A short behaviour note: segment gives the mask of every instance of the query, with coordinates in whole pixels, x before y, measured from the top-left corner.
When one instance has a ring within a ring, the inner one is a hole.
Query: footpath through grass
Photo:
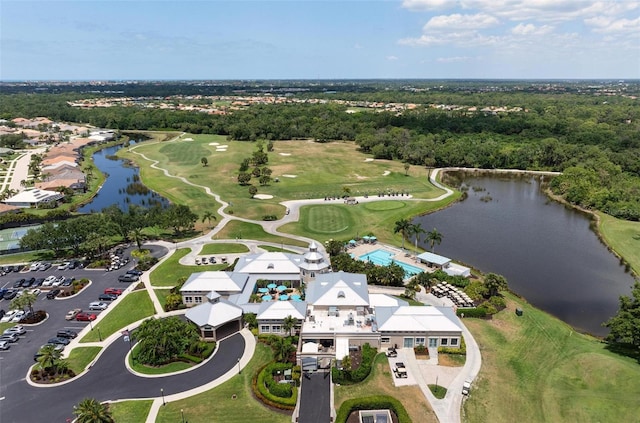
[[[182,421],[181,409],[184,413],[184,420],[190,423],[206,423],[222,421],[226,423],[245,423],[249,422],[272,423],[287,423],[292,421],[290,415],[272,411],[264,406],[254,398],[251,387],[252,378],[260,367],[272,360],[273,354],[270,348],[262,344],[258,343],[253,357],[247,367],[243,369],[241,374],[236,376],[219,386],[203,393],[178,401],[168,403],[160,409],[156,423],[173,423]]]
[[[387,395],[396,398],[402,402],[413,422],[428,423],[438,423],[437,418],[428,403],[421,390],[416,386],[409,386],[395,387],[392,374],[385,354],[378,354],[375,359],[371,374],[361,383],[353,385],[335,386],[334,390],[335,408],[337,411],[343,402],[349,399],[371,396],[373,393],[381,395]]]
[[[191,252],[190,248],[183,248],[178,250],[150,273],[149,277],[152,286],[161,287],[172,287],[176,285],[178,280],[183,277],[188,278],[192,273],[208,271],[222,270],[228,266],[224,264],[210,265],[197,265],[189,266],[180,264],[179,260]]]
[[[640,222],[634,222],[617,219],[603,213],[598,212],[600,220],[599,230],[605,241],[611,248],[628,262],[636,274],[640,276]]]
[[[100,336],[104,339],[130,324],[146,317],[154,316],[155,312],[153,305],[146,290],[139,290],[128,294],[125,298],[115,306],[110,306],[115,308],[110,311],[107,316],[98,323],[93,325],[94,330],[90,331],[82,338],[80,342],[94,342],[99,341]]]
[[[512,295],[506,295],[508,308],[494,316],[493,320],[465,319],[465,323],[479,344],[483,361],[479,377],[474,383],[469,398],[464,404],[464,421],[471,423],[526,421],[530,423],[543,422],[596,422],[637,421],[640,408],[640,366],[637,360],[608,351],[605,344],[595,338],[575,332],[569,325],[535,308]],[[516,306],[525,311],[522,317],[515,316]]]

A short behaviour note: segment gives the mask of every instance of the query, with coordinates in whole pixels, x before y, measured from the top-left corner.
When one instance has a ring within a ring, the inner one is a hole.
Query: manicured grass
[[[208,423],[214,421],[223,421],[227,423],[244,423],[249,422],[272,423],[287,423],[292,421],[290,415],[269,410],[253,397],[251,386],[251,380],[260,367],[272,360],[273,354],[270,348],[262,344],[258,343],[253,357],[248,366],[243,369],[241,374],[234,377],[221,385],[203,393],[181,400],[168,403],[160,409],[156,423],[172,423],[182,421],[181,410],[184,410],[184,419],[190,423]],[[235,395],[235,400],[231,397]]]
[[[463,367],[466,361],[466,356],[461,354],[452,354],[438,353],[438,364],[442,366],[451,367]]]
[[[232,239],[237,238],[258,240],[275,243],[281,243],[285,245],[291,245],[303,247],[308,247],[308,243],[288,238],[272,235],[264,231],[260,225],[239,221],[230,221],[221,231],[216,234],[215,239]]]
[[[243,159],[250,157],[257,147],[256,143],[229,141],[224,137],[213,135],[188,135],[194,141],[182,141],[155,143],[146,143],[135,148],[136,152],[143,153],[146,157],[159,161],[159,166],[167,169],[170,174],[183,177],[196,184],[209,187],[234,205],[230,207],[237,216],[253,219],[261,219],[266,215],[283,216],[285,209],[279,202],[292,199],[323,198],[329,196],[342,196],[345,192],[343,188],[348,188],[351,195],[376,195],[380,192],[408,192],[419,198],[432,198],[442,193],[428,182],[426,170],[422,167],[412,165],[406,177],[403,163],[385,160],[365,161],[369,156],[358,151],[355,142],[316,143],[305,141],[274,141],[274,151],[268,153],[269,161],[268,166],[272,171],[273,182],[267,186],[259,186],[255,179],[250,182],[258,188],[260,194],[273,195],[271,200],[259,200],[250,198],[247,186],[240,186],[237,181],[238,168]],[[164,195],[173,202],[190,205],[197,214],[217,208],[212,206],[213,198],[204,194],[203,188],[191,187],[178,179],[165,176],[162,172],[144,165],[145,160],[137,154],[122,150],[117,154],[131,159],[141,166],[141,176],[145,184]],[[227,152],[217,152],[211,142],[228,145]],[[201,157],[208,157],[209,165],[204,168],[200,162]]]
[[[407,386],[395,387],[392,374],[387,359],[384,354],[378,354],[375,359],[371,374],[361,383],[353,385],[343,386],[334,386],[335,409],[338,410],[341,404],[348,399],[364,397],[370,396],[372,393],[391,396],[400,400],[406,409],[413,422],[429,423],[438,421],[422,392],[417,386]]]
[[[297,235],[311,237],[319,241],[324,242],[330,239],[345,240],[373,233],[379,241],[395,245],[401,245],[402,241],[400,234],[393,233],[396,221],[404,218],[408,219],[443,207],[453,199],[459,198],[457,193],[448,199],[436,202],[431,202],[403,200],[389,200],[393,208],[387,207],[387,201],[380,201],[355,205],[333,204],[311,205],[302,207],[299,222],[290,223],[279,228],[280,231]],[[413,249],[412,242],[405,242],[406,248]]]
[[[158,299],[158,300],[163,307],[165,305],[167,296],[170,295],[170,289],[154,289],[153,291]]]
[[[598,212],[600,220],[599,230],[607,244],[630,264],[636,274],[640,276],[640,222],[634,222],[617,219],[603,213]]]
[[[176,285],[178,280],[183,277],[188,277],[193,273],[207,271],[221,270],[227,267],[225,264],[192,266],[182,265],[179,262],[180,259],[188,254],[191,250],[187,248],[183,248],[178,250],[170,257],[150,273],[149,277],[152,286],[167,287],[172,287]]]
[[[120,423],[137,423],[144,422],[151,408],[153,401],[151,400],[132,400],[130,401],[124,401],[110,404],[109,407],[115,422]]]
[[[82,373],[89,364],[95,358],[102,348],[100,347],[76,347],[71,351],[67,360],[70,368],[77,374]]]
[[[275,247],[267,245],[259,245],[258,247],[265,250],[265,251],[272,252],[279,252],[290,253],[294,253],[296,252],[287,249],[283,249],[279,247]]]
[[[217,254],[221,254],[228,253],[226,254],[237,253],[245,253],[249,251],[248,247],[242,244],[229,243],[221,244],[214,243],[212,244],[206,244],[204,245],[200,254],[203,255]]]
[[[447,390],[445,387],[438,385],[429,384],[428,386],[430,390],[437,399],[442,399],[446,396]]]
[[[524,415],[527,422],[608,422],[637,420],[640,394],[640,367],[637,360],[608,351],[605,344],[597,339],[575,332],[570,326],[507,293],[507,309],[494,316],[493,320],[464,319],[465,323],[480,345],[483,363],[480,373],[469,398],[464,404],[466,422],[505,422],[522,421]],[[514,311],[517,306],[525,312],[519,318]]]
[[[143,374],[149,374],[153,375],[160,374],[166,374],[175,372],[191,368],[193,365],[192,363],[180,362],[176,362],[170,363],[166,365],[158,367],[152,367],[141,364],[132,358],[136,356],[137,352],[138,344],[136,344],[133,349],[129,357],[128,361],[130,366],[136,371]]]
[[[105,318],[98,323],[93,325],[94,330],[89,332],[82,338],[80,342],[92,342],[99,341],[98,329],[103,340],[117,331],[121,330],[130,324],[143,318],[153,316],[155,312],[153,305],[146,290],[139,290],[129,294],[116,306],[109,313]]]
[[[28,252],[3,255],[0,255],[0,265],[16,264],[21,263],[25,263],[42,259],[42,254],[47,252],[37,252],[32,251]]]

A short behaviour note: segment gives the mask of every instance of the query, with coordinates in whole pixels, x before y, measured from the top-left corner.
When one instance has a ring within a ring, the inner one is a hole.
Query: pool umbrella
[[[279,291],[284,291],[288,288],[287,287],[283,285],[278,285],[276,289]]]
[[[370,239],[368,240],[372,241],[376,241],[378,239],[374,236],[372,236],[368,238]]]
[[[272,296],[270,295],[264,295],[262,298],[263,301],[270,301],[272,300]]]
[[[279,300],[284,301],[288,300],[289,299],[288,295],[283,295],[285,294],[279,296]]]
[[[297,294],[294,294],[290,295],[290,298],[295,301],[297,301],[301,300],[301,296]]]
[[[349,244],[356,244],[356,240],[351,239],[349,242]]]
[[[363,236],[362,239],[366,242],[368,242],[370,239],[370,237],[368,236]]]
[[[267,288],[261,287],[263,288],[258,288],[258,291],[261,293],[266,293],[270,290]]]
[[[269,289],[275,289],[277,285],[274,283],[270,283],[272,284],[268,284],[267,287]]]

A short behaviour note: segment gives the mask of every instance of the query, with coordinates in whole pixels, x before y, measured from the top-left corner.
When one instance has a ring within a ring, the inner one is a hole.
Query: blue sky
[[[355,78],[640,78],[640,0],[603,1],[587,0],[489,0],[293,1],[145,1],[123,0],[99,1],[58,1],[0,0],[0,80],[228,79]]]

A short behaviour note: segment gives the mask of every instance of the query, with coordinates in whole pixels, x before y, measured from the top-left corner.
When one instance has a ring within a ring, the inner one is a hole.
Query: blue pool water
[[[387,266],[392,263],[396,264],[403,268],[405,272],[405,278],[408,278],[419,273],[422,273],[424,270],[420,268],[400,261],[396,261],[392,259],[395,254],[383,249],[379,249],[360,256],[358,260],[364,261],[368,261],[377,265],[383,266]]]

